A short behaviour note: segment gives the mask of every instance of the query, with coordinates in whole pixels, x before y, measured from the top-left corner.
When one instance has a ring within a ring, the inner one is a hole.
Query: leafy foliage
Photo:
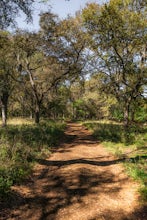
[[[44,157],[50,153],[50,148],[55,145],[56,145],[59,139],[63,133],[64,125],[62,124],[49,121],[44,121],[38,126],[33,124],[15,125],[10,125],[5,129],[0,129],[0,146],[1,144],[0,153],[0,190],[0,194],[4,195],[6,193],[10,190],[11,184],[19,182],[30,173],[31,167],[32,162],[36,160],[37,158]]]
[[[0,29],[3,29],[15,23],[14,21],[14,17],[15,18],[17,14],[18,16],[19,11],[23,11],[26,15],[28,20],[32,19],[31,10],[32,3],[35,1],[31,0],[27,0],[23,1],[17,0],[1,0],[0,3]]]
[[[91,39],[90,42],[90,48],[93,54],[95,61],[94,63],[98,73],[101,74],[101,85],[100,87],[101,91],[105,91],[107,93],[112,94],[123,107],[124,116],[124,122],[128,127],[130,113],[134,102],[137,102],[138,98],[143,94],[143,86],[146,85],[146,37],[147,39],[146,24],[146,5],[139,2],[138,4],[133,0],[127,1],[117,0],[111,0],[106,5],[100,6],[94,3],[88,5],[83,11],[83,21]]]

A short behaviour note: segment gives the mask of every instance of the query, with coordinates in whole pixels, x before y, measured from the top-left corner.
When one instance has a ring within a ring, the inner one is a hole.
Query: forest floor
[[[68,123],[65,133],[60,145],[52,149],[52,153],[48,158],[38,160],[32,175],[23,184],[13,186],[13,196],[7,208],[4,203],[0,208],[0,219],[3,220],[81,220],[147,220],[147,207],[143,207],[140,202],[140,198],[138,192],[138,183],[129,178],[125,172],[120,160],[111,155],[106,150],[100,143],[93,138],[90,132],[82,125],[75,123]]]

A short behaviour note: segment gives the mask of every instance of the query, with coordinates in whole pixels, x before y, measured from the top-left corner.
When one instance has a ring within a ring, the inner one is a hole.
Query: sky
[[[86,3],[97,2],[95,3],[101,4],[106,2],[106,0],[49,0],[48,2],[43,5],[38,3],[34,4],[33,9],[34,13],[33,14],[33,23],[31,24],[32,23],[27,24],[25,21],[25,17],[26,18],[23,14],[20,14],[20,15],[16,20],[18,24],[18,28],[30,30],[28,31],[37,31],[39,28],[39,18],[38,14],[42,12],[48,11],[49,9],[56,14],[62,19],[67,17],[67,15],[74,15],[76,11],[80,10],[85,7]]]

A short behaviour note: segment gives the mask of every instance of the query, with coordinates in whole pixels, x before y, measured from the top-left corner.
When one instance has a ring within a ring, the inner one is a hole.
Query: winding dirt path
[[[39,160],[32,177],[28,182],[20,186],[16,186],[13,188],[16,195],[16,201],[13,201],[13,205],[8,216],[3,215],[0,219],[15,220],[147,220],[147,212],[138,205],[139,197],[137,191],[138,185],[128,178],[119,160],[113,157],[96,141],[92,137],[89,131],[79,124],[69,123],[66,130],[62,143],[59,147],[53,149],[53,153],[47,160]]]

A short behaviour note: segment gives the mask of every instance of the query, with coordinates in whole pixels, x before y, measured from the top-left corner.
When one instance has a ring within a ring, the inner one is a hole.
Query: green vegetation
[[[32,117],[37,125],[42,117],[53,119],[68,118],[77,120],[94,119],[98,120],[107,118],[123,122],[126,127],[133,122],[146,122],[147,113],[146,94],[147,89],[146,85],[147,73],[146,56],[147,58],[146,41],[147,37],[146,22],[147,4],[142,0],[138,1],[134,0],[111,0],[104,4],[100,5],[96,3],[87,4],[84,9],[76,13],[74,17],[68,17],[63,20],[57,15],[50,10],[40,14],[40,29],[36,32],[17,30],[12,33],[7,31],[7,27],[9,27],[15,22],[15,16],[19,11],[23,11],[29,19],[31,16],[31,9],[33,5],[33,0],[27,0],[22,3],[8,0],[6,8],[6,3],[2,4],[2,16],[0,20],[3,28],[0,32],[0,54],[1,58],[0,63],[0,108],[3,126],[7,126],[7,119],[10,117]]]
[[[64,124],[58,123],[51,121],[41,121],[40,125],[36,125],[30,122],[30,120],[27,121],[23,120],[24,124],[20,124],[20,118],[19,121],[19,125],[12,125],[13,121],[5,128],[0,128],[0,187],[0,196],[4,197],[10,191],[10,187],[15,183],[19,183],[30,173],[33,163],[38,158],[44,157],[49,155],[51,147],[57,144],[57,142],[63,133],[64,128]]]
[[[104,144],[112,153],[121,158],[126,158],[125,163],[129,173],[136,179],[140,180],[143,186],[141,191],[145,199],[147,194],[146,186],[147,182],[146,165],[147,151],[146,153],[147,131],[144,125],[147,121],[147,27],[147,6],[146,1],[142,0],[138,1],[134,0],[109,0],[106,4],[89,3],[73,17],[69,16],[65,19],[61,19],[49,10],[43,13],[40,13],[39,30],[35,32],[20,30],[8,31],[8,27],[14,26],[16,15],[20,12],[24,12],[29,21],[32,17],[32,6],[35,1],[31,0],[21,1],[7,0],[3,0],[1,5],[0,28],[0,107],[2,123],[2,128],[0,130],[0,193],[5,194],[9,191],[12,184],[20,181],[29,174],[32,162],[41,157],[49,153],[50,147],[57,143],[63,131],[64,126],[50,121],[42,121],[42,119],[59,120],[102,120],[104,119],[115,120],[115,122],[94,122],[86,123],[86,126],[94,131],[94,136]],[[7,121],[12,117],[32,118],[36,124],[32,124],[31,120],[24,121],[22,126],[21,121]],[[40,3],[47,2],[42,0]]]
[[[127,171],[129,175],[135,179],[140,181],[141,185],[140,191],[143,199],[147,202],[147,127],[144,125],[135,125],[130,127],[129,130],[124,130],[124,127],[120,123],[105,121],[95,121],[93,122],[85,122],[84,124],[87,128],[92,130],[93,132],[94,137],[101,141],[104,146],[113,154],[119,158],[123,161]]]

